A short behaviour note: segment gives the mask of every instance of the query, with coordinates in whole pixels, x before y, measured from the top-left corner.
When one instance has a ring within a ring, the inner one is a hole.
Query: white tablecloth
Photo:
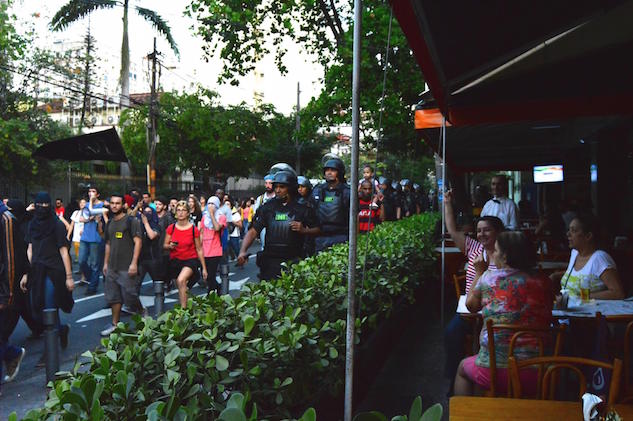
[[[601,312],[604,316],[621,315],[633,315],[633,296],[625,300],[590,300],[590,302],[585,304],[570,299],[570,304],[568,310],[553,310],[551,314],[555,317],[577,317],[584,318],[595,317],[597,312]],[[466,296],[462,295],[459,300],[456,312],[459,314],[470,314],[466,306]]]

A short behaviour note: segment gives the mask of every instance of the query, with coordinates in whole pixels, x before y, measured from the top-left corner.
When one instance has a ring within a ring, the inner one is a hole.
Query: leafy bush
[[[226,408],[233,391],[244,391],[262,417],[269,419],[290,418],[329,394],[339,394],[344,381],[347,255],[347,244],[342,244],[295,264],[277,280],[246,285],[238,299],[213,294],[203,298],[193,297],[187,309],[175,308],[156,319],[135,317],[133,326],[121,323],[110,337],[102,340],[103,349],[85,353],[88,363],[77,363],[71,372],[63,373],[53,386],[44,408],[30,411],[24,419],[39,420],[60,414],[64,420],[117,419],[217,419]],[[359,236],[358,295],[362,297],[359,317],[356,322],[357,342],[391,314],[396,298],[405,297],[412,301],[414,290],[429,271],[433,261],[432,231],[437,220],[437,214],[424,214],[378,227],[369,237],[365,282],[361,285],[367,237]]]

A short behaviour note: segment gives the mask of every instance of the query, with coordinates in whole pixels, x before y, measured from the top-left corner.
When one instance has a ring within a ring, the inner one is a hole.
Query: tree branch
[[[341,35],[344,33],[340,19],[340,17],[333,0],[330,0],[330,3],[332,11],[338,30]]]
[[[324,16],[328,26],[331,30],[337,43],[337,48],[340,44],[342,36],[342,32],[339,33],[338,29],[331,17],[327,6],[323,0],[316,0]]]

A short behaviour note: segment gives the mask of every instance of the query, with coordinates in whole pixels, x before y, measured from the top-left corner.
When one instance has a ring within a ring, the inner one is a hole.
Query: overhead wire
[[[384,103],[386,92],[387,73],[389,64],[389,55],[392,30],[393,10],[390,6],[390,14],[386,49],[385,54],[382,88],[380,103],[379,119],[376,143],[376,150],[374,166],[374,171],[376,171],[378,164],[378,155],[382,140],[382,121],[384,109]],[[363,262],[361,286],[361,290],[359,296],[358,310],[357,312],[358,318],[361,318],[361,314],[362,298],[365,292],[367,257],[369,246],[369,242],[372,230],[369,230],[365,235],[366,240],[363,252]],[[372,180],[372,194],[370,200],[370,209],[376,195],[375,188],[375,182]],[[369,212],[368,227],[371,226],[372,218],[372,211]],[[354,188],[358,188],[358,186],[351,186]],[[353,169],[357,171],[359,169]]]

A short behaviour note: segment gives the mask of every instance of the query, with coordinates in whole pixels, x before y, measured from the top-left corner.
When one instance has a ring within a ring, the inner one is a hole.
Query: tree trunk
[[[130,105],[129,96],[129,72],[130,66],[128,30],[128,12],[129,0],[124,0],[123,30],[123,34],[121,50],[121,68],[120,81],[121,87],[120,104],[121,108],[126,107]]]

